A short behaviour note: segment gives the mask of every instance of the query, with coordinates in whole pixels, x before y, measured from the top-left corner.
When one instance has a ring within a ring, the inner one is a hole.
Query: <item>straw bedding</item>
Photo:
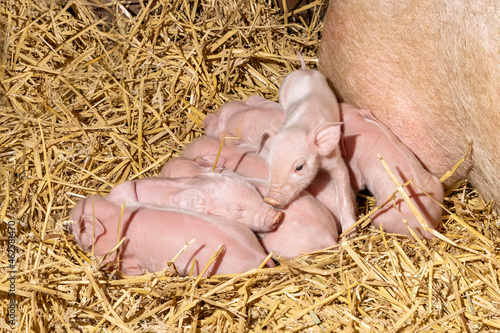
[[[81,251],[66,231],[64,222],[72,206],[82,196],[107,193],[117,182],[155,175],[168,159],[179,154],[186,143],[203,133],[202,118],[229,100],[242,99],[255,93],[275,101],[279,85],[285,75],[300,65],[291,47],[301,50],[309,67],[316,67],[316,54],[322,23],[315,14],[309,22],[278,10],[268,2],[256,0],[178,0],[141,2],[142,10],[133,15],[116,1],[106,5],[80,0],[58,1],[7,0],[0,2],[0,219],[0,331],[168,332],[293,331],[374,332],[462,331],[479,332],[500,332],[500,241],[499,218],[466,181],[446,194],[442,236],[426,241],[384,233],[364,221],[356,238],[339,246],[289,261],[279,259],[280,265],[272,269],[257,269],[244,274],[207,277],[178,277],[173,264],[163,272],[135,277],[122,276],[118,271],[110,276],[98,271],[99,259]],[[373,205],[373,199],[360,198],[360,212],[365,215]],[[16,249],[15,274],[7,256]],[[324,10],[322,1],[315,1],[311,10]],[[15,323],[8,321],[11,307],[15,307]]]

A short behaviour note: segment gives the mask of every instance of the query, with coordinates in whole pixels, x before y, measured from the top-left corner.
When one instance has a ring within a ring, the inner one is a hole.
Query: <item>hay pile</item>
[[[466,183],[446,194],[443,238],[423,241],[383,233],[365,222],[356,240],[290,261],[280,260],[281,266],[232,276],[180,277],[170,271],[136,277],[104,274],[97,269],[100,261],[81,251],[65,231],[63,223],[73,205],[82,196],[107,193],[116,183],[157,174],[161,166],[195,137],[203,134],[201,123],[205,113],[215,111],[222,103],[256,94],[275,100],[282,77],[300,65],[291,47],[299,49],[313,68],[322,22],[314,14],[310,23],[282,13],[263,0],[170,0],[141,3],[142,9],[136,16],[115,1],[106,7],[112,18],[96,16],[92,2],[82,0],[56,1],[19,0],[0,3],[0,216],[0,329],[4,331],[166,332],[175,331],[206,332],[261,331],[413,332],[500,331],[500,241],[499,218]],[[13,274],[8,254],[17,251]],[[360,207],[365,212],[373,205],[371,198]],[[8,315],[13,308],[16,314],[14,326]],[[324,9],[321,1],[315,1],[316,10]]]

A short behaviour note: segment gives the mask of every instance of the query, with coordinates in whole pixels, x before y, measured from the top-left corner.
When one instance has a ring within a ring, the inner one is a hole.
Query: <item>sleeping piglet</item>
[[[224,136],[235,136],[241,139],[230,140],[230,144],[242,144],[247,145],[256,151],[260,151],[266,143],[262,139],[277,132],[285,117],[284,111],[281,105],[275,102],[269,101],[259,96],[250,96],[245,102],[237,101],[232,101],[221,106],[217,114],[208,114],[204,119],[203,124],[206,134],[220,139]]]
[[[443,203],[443,187],[439,180],[423,168],[421,164],[409,149],[400,142],[392,132],[374,118],[369,110],[360,110],[351,105],[343,103],[340,107],[344,122],[344,133],[346,153],[346,160],[350,167],[352,188],[356,191],[366,188],[374,195],[378,205],[388,199],[396,189],[379,159],[379,153],[384,159],[401,184],[411,179],[438,202]],[[398,193],[395,204],[390,203],[371,217],[373,224],[377,226],[382,225],[385,231],[410,235],[409,230],[402,221],[403,217],[420,238],[431,238],[432,234],[422,228],[408,206]],[[440,226],[442,209],[440,205],[423,193],[415,186],[410,183],[405,189],[414,205],[418,208],[430,227],[435,229]]]
[[[213,216],[171,208],[152,208],[145,206],[125,207],[120,226],[120,238],[127,237],[120,249],[120,271],[130,275],[140,275],[146,271],[155,272],[165,269],[166,263],[174,258],[187,242],[196,239],[176,260],[175,264],[181,275],[188,275],[192,264],[196,260],[193,273],[198,275],[222,243],[226,248],[209,269],[205,275],[241,273],[257,267],[266,259],[266,254],[251,230],[244,225]],[[92,235],[95,235],[94,253],[98,256],[103,256],[117,245],[121,205],[115,204],[100,196],[94,196],[79,201],[71,211],[70,219],[77,222],[68,225],[69,230],[75,237],[76,242],[86,251],[90,251],[93,244]],[[112,262],[116,260],[116,251],[102,263]],[[268,261],[267,265],[273,267],[272,261]]]
[[[253,186],[236,176],[213,173],[205,173],[193,177],[177,178],[168,178],[156,177],[146,178],[124,182],[112,189],[107,198],[116,204],[120,205],[126,202],[130,204],[142,204],[162,206],[172,206],[189,209],[208,214],[222,216],[246,225],[255,231],[264,232],[274,230],[284,216],[282,212],[264,203],[261,196]]]
[[[333,202],[331,206],[344,231],[356,222],[355,209],[355,197],[350,185],[349,173],[338,146],[341,136],[341,127],[338,103],[324,76],[319,71],[306,69],[300,70],[296,70],[287,76],[280,87],[279,100],[286,112],[285,120],[272,142],[268,157],[269,179],[269,187],[264,201],[273,206],[281,208],[287,205],[303,190],[309,186],[317,174],[320,168],[326,170],[331,176],[330,187],[334,190],[336,195],[332,197]]]

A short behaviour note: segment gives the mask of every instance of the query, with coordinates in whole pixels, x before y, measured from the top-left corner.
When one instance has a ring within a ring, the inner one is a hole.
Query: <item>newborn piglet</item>
[[[415,186],[411,184],[404,188],[413,204],[418,208],[430,227],[435,229],[440,226],[442,209],[438,203],[443,203],[443,187],[439,180],[424,169],[420,163],[410,150],[399,141],[393,133],[373,117],[369,110],[360,110],[349,104],[340,104],[343,117],[346,158],[351,174],[352,187],[357,191],[367,188],[375,197],[377,204],[384,203],[396,189],[387,172],[378,158],[379,153],[384,159],[401,184],[411,179],[433,198],[430,198]],[[424,230],[408,206],[398,193],[394,203],[389,203],[380,211],[372,215],[371,219],[374,225],[378,226],[382,225],[384,229],[389,232],[410,235],[409,231],[402,219],[406,219],[409,225],[420,238],[431,238],[433,234]]]
[[[172,206],[189,209],[208,214],[222,216],[246,225],[255,231],[266,232],[275,229],[283,217],[282,212],[264,203],[261,196],[254,187],[238,177],[233,175],[226,175],[215,173],[205,173],[193,177],[177,178],[170,178],[154,177],[124,182],[112,189],[107,198],[119,206],[125,202],[129,204],[144,204],[162,206]]]
[[[69,225],[69,230],[75,237],[76,242],[86,251],[90,251],[93,244],[92,238],[95,234],[94,253],[98,256],[104,256],[117,245],[119,223],[120,225],[120,239],[127,237],[120,249],[119,268],[123,273],[130,275],[139,275],[147,272],[156,272],[165,269],[168,261],[172,260],[189,241],[196,239],[176,260],[175,264],[181,275],[188,275],[195,259],[193,274],[198,275],[221,244],[226,247],[204,275],[241,273],[257,267],[265,260],[266,254],[253,233],[248,227],[222,218],[174,208],[153,208],[146,206],[126,207],[120,222],[121,206],[111,202],[103,197],[94,196],[79,201],[71,211],[70,219],[76,222]],[[116,251],[101,264],[116,261]],[[274,268],[274,263],[270,260],[267,265]]]
[[[329,206],[342,225],[342,231],[346,230],[356,222],[355,209],[355,197],[350,185],[349,173],[338,146],[341,136],[341,127],[338,103],[324,76],[317,70],[302,69],[293,72],[286,77],[279,90],[279,101],[285,110],[286,116],[284,122],[272,142],[268,157],[269,179],[269,186],[264,201],[276,207],[281,208],[291,203],[298,194],[310,185],[320,169],[326,170],[331,175],[331,183],[328,185],[335,193]]]

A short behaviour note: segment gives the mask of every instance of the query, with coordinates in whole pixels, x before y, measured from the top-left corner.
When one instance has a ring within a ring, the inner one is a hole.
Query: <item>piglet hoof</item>
[[[346,233],[345,234],[344,233],[342,237],[347,240],[351,240],[355,238],[357,235],[357,233],[356,228],[354,228],[350,230]]]
[[[268,197],[263,198],[264,202],[276,208],[283,208],[283,206],[280,202],[275,199]]]

